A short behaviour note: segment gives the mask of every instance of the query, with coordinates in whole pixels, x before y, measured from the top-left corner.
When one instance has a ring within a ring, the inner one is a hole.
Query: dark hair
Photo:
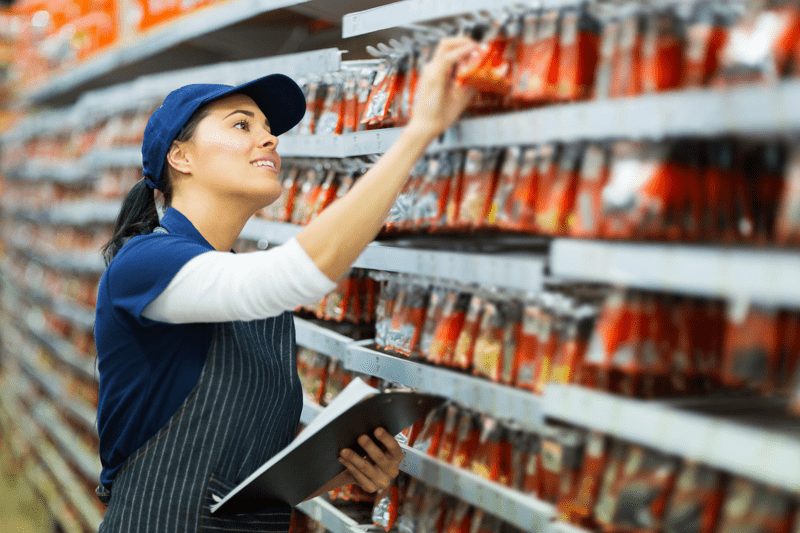
[[[144,180],[140,180],[132,188],[124,200],[116,220],[113,235],[109,241],[102,249],[102,253],[106,267],[120,250],[132,237],[151,233],[159,224],[158,212],[156,207],[154,191],[148,187]],[[176,136],[175,141],[184,142],[192,138],[198,124],[208,113],[207,106],[201,106],[191,117]],[[165,164],[163,168],[159,186],[165,208],[171,205],[173,191],[171,182],[169,178],[169,165]]]

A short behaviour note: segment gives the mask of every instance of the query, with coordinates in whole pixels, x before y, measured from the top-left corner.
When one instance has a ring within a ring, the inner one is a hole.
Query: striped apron
[[[210,506],[289,443],[295,436],[302,407],[302,389],[297,373],[294,324],[291,311],[277,317],[249,322],[218,323],[199,381],[179,409],[162,428],[127,460],[114,482],[111,492],[98,486],[98,497],[109,507],[98,533],[153,533],[242,531],[285,532],[289,529],[291,506],[269,507],[258,513],[216,517],[210,514]]]

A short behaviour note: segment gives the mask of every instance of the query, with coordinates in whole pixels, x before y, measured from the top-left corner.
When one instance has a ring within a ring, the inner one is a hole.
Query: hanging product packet
[[[673,7],[668,7],[653,11],[648,17],[642,47],[642,88],[645,93],[659,92],[677,88],[682,84],[683,76],[685,40],[683,23]]]
[[[586,432],[582,430],[564,428],[559,435],[559,440],[562,448],[561,471],[557,499],[555,503],[557,512],[562,508],[569,505],[576,500],[582,488],[580,484],[582,464],[586,442]]]
[[[499,377],[500,382],[509,385],[513,385],[516,381],[516,372],[518,367],[516,358],[518,345],[522,330],[522,325],[523,305],[518,299],[510,299],[504,302],[504,308],[505,320]]]
[[[329,169],[325,174],[325,178],[319,186],[319,190],[310,194],[309,198],[313,195],[313,206],[307,217],[301,221],[301,225],[306,225],[336,199],[339,179],[337,171],[333,169]]]
[[[558,501],[563,454],[563,448],[560,439],[560,434],[563,429],[550,426],[546,426],[542,428],[541,434],[538,469],[538,479],[537,498],[548,503],[554,504]]]
[[[415,533],[419,530],[420,512],[423,498],[427,488],[423,483],[414,478],[412,478],[408,485],[405,496],[402,503],[397,521],[397,530],[401,533]]]
[[[298,198],[295,204],[292,219],[292,223],[301,225],[310,218],[316,205],[317,199],[322,191],[322,185],[327,176],[327,172],[323,169],[321,165],[317,165],[305,171],[305,178],[300,189]]]
[[[520,164],[513,183],[513,188],[503,209],[502,200],[498,201],[497,223],[500,227],[507,230],[532,232],[534,228],[535,214],[534,208],[538,182],[538,161],[540,150],[535,147],[528,147],[522,151]],[[513,168],[504,166],[503,175],[508,179],[514,173]],[[513,158],[514,154],[507,152],[505,161],[508,165],[512,164],[508,158]]]
[[[397,63],[388,57],[384,57],[378,65],[363,112],[360,116],[360,129],[375,129],[382,120],[390,97],[391,88],[390,84],[397,79],[393,75],[394,71],[397,67]]]
[[[547,235],[554,236],[565,235],[570,224],[574,208],[576,192],[584,148],[582,144],[573,144],[565,147],[561,152],[556,173],[551,183],[547,184],[542,180],[543,189],[547,186],[546,196],[540,196],[541,201],[537,201],[536,210],[536,223],[538,230]]]
[[[513,489],[521,492],[523,488],[525,471],[525,467],[527,462],[529,451],[528,439],[529,435],[526,431],[519,429],[510,429],[509,440],[511,444],[511,474],[508,480],[507,486]]]
[[[464,370],[468,370],[472,368],[474,352],[475,340],[479,332],[483,313],[485,300],[479,296],[473,294],[460,332],[457,339],[450,366]]]
[[[513,104],[520,105],[524,103],[517,96],[524,91],[528,85],[531,76],[538,56],[537,45],[538,41],[537,36],[540,18],[540,12],[536,10],[528,10],[523,14],[519,23],[519,36],[516,43],[515,61],[512,65],[511,79],[511,90],[510,97]]]
[[[638,388],[637,396],[648,398],[663,397],[670,389],[672,335],[673,331],[670,327],[670,318],[666,300],[653,294],[644,294],[642,302],[645,322],[640,347],[641,379]]]
[[[563,331],[558,348],[553,360],[552,367],[549,377],[550,382],[567,384],[575,382],[584,358],[598,315],[598,308],[590,303],[574,304],[569,300],[567,304],[567,309],[563,327]]]
[[[459,229],[459,222],[461,202],[463,194],[463,178],[466,155],[466,150],[459,150],[455,152],[457,158],[454,161],[455,167],[454,167],[447,201],[443,227],[446,230]]]
[[[462,500],[458,500],[454,507],[453,507],[448,520],[442,533],[471,533],[471,524],[474,511],[470,504]]]
[[[502,378],[504,365],[505,345],[508,339],[513,345],[514,325],[509,314],[510,306],[504,301],[486,301],[484,308],[481,323],[475,343],[472,372],[476,375],[488,378],[495,382],[499,382]]]
[[[375,313],[375,323],[376,335],[375,340],[377,348],[381,349],[385,347],[387,343],[387,338],[394,306],[398,295],[399,287],[398,278],[392,276],[381,282]]]
[[[417,84],[422,70],[425,64],[429,61],[432,50],[432,46],[426,41],[420,48],[414,47],[409,51],[409,66],[399,98],[398,119],[398,124],[403,125],[407,124],[411,117],[415,98]]]
[[[428,171],[429,159],[424,157],[415,163],[413,167],[409,178],[399,193],[388,214],[383,226],[384,233],[392,233],[408,226],[409,221],[413,218],[417,199],[419,186]]]
[[[342,76],[338,73],[328,75],[326,82],[325,96],[321,111],[315,129],[315,134],[332,135],[338,135],[343,132],[344,118],[344,84]]]
[[[676,141],[670,158],[673,168],[672,178],[675,183],[671,197],[672,207],[669,209],[665,231],[665,239],[672,241],[689,241],[694,242],[700,240],[703,236],[702,230],[703,206],[706,201],[702,184],[703,170],[707,163],[705,158],[706,152],[703,143],[691,139]]]
[[[749,307],[745,304],[737,302],[729,306],[721,379],[727,387],[753,389],[768,393],[772,390],[776,382],[776,376],[780,354],[780,324],[778,312],[771,308]]]
[[[540,297],[533,301],[525,303],[523,310],[521,328],[515,355],[514,385],[522,389],[535,390],[539,347],[540,325],[546,312]]]
[[[537,22],[535,43],[531,46],[530,54],[521,55],[521,59],[528,61],[524,64],[520,64],[521,71],[518,75],[518,84],[512,88],[511,98],[517,105],[528,106],[554,100],[557,88],[560,52],[561,15],[559,9],[552,9],[543,13]],[[527,20],[523,32],[523,42],[527,39],[526,35],[529,30]]]
[[[621,53],[620,42],[621,23],[618,20],[612,19],[604,22],[600,39],[599,56],[594,78],[594,85],[591,89],[592,98],[599,99],[605,99],[616,95],[612,93],[615,69],[619,61],[619,57]]]
[[[298,370],[303,387],[303,391],[315,404],[321,404],[326,384],[328,368],[328,361],[326,356],[310,349],[299,347],[297,352]]]
[[[450,463],[455,452],[456,445],[458,438],[458,425],[463,413],[457,406],[450,404],[446,410],[442,435],[440,440],[440,444],[437,453],[437,458],[445,462]]]
[[[389,76],[393,78],[389,83],[390,90],[386,106],[381,115],[381,121],[377,126],[381,128],[394,127],[402,125],[401,109],[402,105],[402,93],[403,89],[406,85],[406,79],[409,74],[411,58],[411,54],[410,50],[405,50],[395,60],[397,64],[396,69]]]
[[[447,290],[440,287],[434,287],[429,294],[428,306],[420,335],[418,346],[413,355],[426,359],[429,359],[430,348],[434,341],[435,329],[442,318]]]
[[[471,412],[465,410],[462,413],[458,423],[456,444],[452,456],[451,463],[454,467],[467,469],[471,464],[479,443],[481,430],[482,426],[481,422],[482,418],[480,414]]]
[[[502,163],[497,184],[490,209],[486,219],[486,226],[497,226],[508,229],[510,217],[510,206],[513,196],[514,191],[517,186],[519,179],[519,170],[521,153],[521,149],[517,146],[505,148],[502,157]]]
[[[445,215],[446,203],[448,198],[451,180],[453,173],[453,152],[443,152],[437,156],[429,158],[427,172],[423,175],[413,213],[414,229],[419,230],[427,230],[438,227],[442,222]]]
[[[430,293],[429,287],[420,285],[414,284],[408,296],[406,308],[407,311],[400,329],[399,344],[395,347],[399,353],[408,357],[417,352],[418,346],[428,307],[428,300]]]
[[[502,95],[508,94],[511,88],[509,80],[515,47],[516,33],[515,25],[510,20],[494,19],[489,24],[478,47],[465,59],[460,62],[456,68],[456,81],[461,84],[476,88],[479,92]]]
[[[374,79],[379,69],[371,67],[365,67],[356,70],[350,71],[346,79],[344,87],[343,125],[342,129],[343,133],[351,133],[365,129],[361,122],[361,117],[364,115]]]
[[[756,243],[761,244],[773,243],[775,239],[775,229],[784,181],[784,171],[787,155],[782,142],[778,141],[773,141],[758,145],[757,149],[745,161],[745,174],[756,178],[747,180],[749,187],[750,196],[753,200],[754,228],[754,236]]]
[[[534,213],[532,228],[537,232],[541,231],[539,224],[542,220],[541,214],[550,195],[551,189],[559,174],[560,166],[559,164],[562,152],[560,144],[547,144],[540,147],[537,162],[537,179],[536,192],[531,206]]]
[[[327,295],[325,299],[325,307],[322,319],[327,320],[340,322],[344,319],[346,310],[351,303],[354,291],[352,275],[349,275],[338,282],[336,289]]]
[[[739,533],[786,533],[791,526],[793,510],[792,499],[790,495],[777,489],[742,478],[735,478],[729,483],[722,511],[717,525],[720,532],[733,531]]]
[[[297,127],[297,133],[300,135],[312,135],[316,133],[316,127],[317,119],[322,108],[323,102],[324,87],[318,78],[312,77],[303,85],[306,103],[306,112]]]
[[[382,527],[387,532],[393,528],[397,520],[401,504],[401,494],[405,494],[410,479],[404,475],[400,475],[391,481],[390,486],[385,489],[380,490],[376,493],[372,513],[372,523],[376,526]]]
[[[325,390],[320,404],[326,406],[352,381],[352,377],[345,369],[342,361],[335,359],[330,359],[328,366],[327,378],[325,385]]]
[[[535,365],[536,371],[534,388],[533,393],[543,394],[550,380],[553,362],[561,342],[565,310],[565,297],[559,293],[547,294],[542,295],[544,305],[548,308],[548,312],[542,314],[539,324],[538,341],[538,352]]]
[[[278,201],[275,202],[275,206],[271,211],[270,219],[281,222],[289,222],[294,208],[294,204],[298,189],[298,182],[301,171],[300,167],[291,167],[285,174],[282,184],[281,195]]]
[[[631,12],[621,20],[618,41],[618,51],[615,55],[615,61],[613,67],[609,93],[611,97],[638,96],[642,91],[642,67],[643,43],[647,20],[647,13],[637,6],[631,4],[630,8]]]
[[[430,412],[426,418],[422,429],[419,435],[414,442],[413,448],[432,457],[436,458],[444,429],[444,423],[448,405],[444,404]]]
[[[731,15],[724,12],[722,7],[713,2],[705,0],[694,5],[692,16],[686,29],[686,44],[683,85],[687,87],[699,87],[708,85],[717,71],[721,52],[727,42],[729,21]]]
[[[500,476],[500,469],[501,455],[507,452],[510,454],[510,449],[502,449],[500,444],[502,428],[501,424],[495,419],[488,417],[483,417],[482,426],[477,448],[473,456],[469,466],[469,470],[483,478],[492,481],[497,481]]]
[[[730,30],[728,40],[721,52],[720,65],[715,82],[728,84],[773,82],[783,77],[789,68],[793,52],[800,39],[800,9],[796,3],[788,1],[772,2],[760,9],[756,8],[739,20]]]
[[[473,229],[483,227],[491,206],[498,177],[500,150],[495,148],[486,149],[470,149],[466,152],[462,182],[462,193],[458,219],[458,227],[466,229]]]
[[[622,320],[620,322],[621,328],[615,350],[611,355],[610,366],[610,387],[612,391],[626,396],[633,397],[637,396],[643,371],[641,360],[641,349],[647,324],[644,301],[645,297],[642,293],[632,291],[628,295],[624,304],[625,309]]]
[[[781,244],[800,245],[800,144],[794,143],[791,148],[784,171],[784,179],[776,221],[776,241]]]
[[[607,296],[601,308],[597,324],[590,339],[583,362],[581,366],[578,381],[582,386],[604,390],[609,390],[610,384],[611,358],[618,349],[622,339],[629,334],[631,317],[626,302],[626,293],[624,289],[615,289]]]
[[[568,232],[570,236],[584,238],[596,238],[603,234],[602,203],[602,192],[608,179],[610,160],[610,150],[602,145],[589,145],[584,152],[578,183],[575,194],[575,204],[573,216],[569,220]]]
[[[581,472],[575,483],[575,490],[568,494],[562,491],[559,497],[557,510],[561,519],[586,528],[592,529],[596,526],[593,517],[593,511],[599,492],[602,478],[609,455],[610,439],[601,433],[592,431],[585,436],[584,452],[579,467]]]
[[[693,462],[686,462],[681,469],[667,507],[662,524],[662,530],[666,533],[714,533],[723,501],[723,477],[721,473],[709,467]]]
[[[582,100],[588,98],[592,89],[598,60],[600,39],[600,22],[590,12],[588,3],[583,3],[576,7],[566,8],[562,13],[562,19],[560,39],[560,51],[558,73],[558,79],[555,96],[558,101],[569,101]]]
[[[594,521],[601,531],[613,531],[613,516],[617,503],[618,492],[615,487],[622,475],[631,446],[623,441],[613,440],[608,454],[608,458],[602,476],[594,510]]]
[[[668,298],[670,336],[672,340],[668,357],[670,368],[670,391],[683,395],[702,391],[702,382],[695,359],[695,351],[697,323],[696,305],[690,299],[683,297]]]
[[[450,289],[444,297],[441,317],[436,326],[434,337],[428,352],[428,360],[434,364],[451,365],[458,339],[463,327],[470,304],[471,294]]]
[[[385,339],[384,349],[391,352],[396,352],[400,342],[402,325],[405,323],[408,312],[407,306],[413,286],[406,278],[402,278],[398,282],[397,296],[392,307],[392,312],[386,327],[384,341]]]

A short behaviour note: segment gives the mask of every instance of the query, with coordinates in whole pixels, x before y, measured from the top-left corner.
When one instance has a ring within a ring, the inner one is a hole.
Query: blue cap
[[[175,138],[197,109],[204,104],[232,93],[239,93],[251,97],[267,118],[273,135],[279,135],[289,130],[300,122],[305,113],[306,107],[305,98],[301,89],[291,78],[281,74],[272,74],[241,85],[237,87],[218,84],[197,84],[187,85],[173,91],[167,96],[161,106],[151,115],[145,128],[142,147],[143,165],[143,175],[148,186],[155,189],[159,188],[166,156]]]

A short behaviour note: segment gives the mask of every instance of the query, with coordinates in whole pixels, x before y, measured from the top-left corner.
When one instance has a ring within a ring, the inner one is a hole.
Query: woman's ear
[[[183,174],[189,174],[191,171],[191,159],[186,149],[187,148],[186,144],[174,140],[167,154],[167,163],[177,171]]]

